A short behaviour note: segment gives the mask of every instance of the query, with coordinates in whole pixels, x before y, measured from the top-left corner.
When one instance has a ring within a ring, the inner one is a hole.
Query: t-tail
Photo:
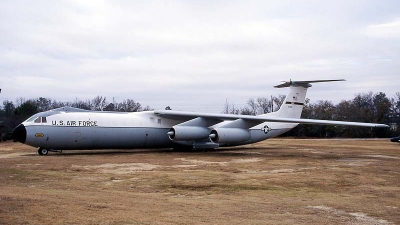
[[[273,87],[278,88],[290,87],[290,91],[283,102],[280,108],[277,112],[270,114],[272,116],[286,118],[300,118],[301,116],[302,110],[304,106],[306,97],[307,89],[312,86],[311,83],[329,82],[338,81],[346,81],[343,79],[339,79],[337,80],[322,80],[300,81],[293,81],[291,80]]]

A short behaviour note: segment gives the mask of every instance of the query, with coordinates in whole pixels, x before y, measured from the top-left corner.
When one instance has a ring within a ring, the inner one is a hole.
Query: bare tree
[[[26,99],[22,97],[18,97],[16,100],[16,102],[15,107],[19,107],[21,105],[26,102]]]
[[[286,95],[280,95],[277,97],[273,96],[272,98],[274,105],[273,104],[274,111],[278,111],[283,103],[286,97]]]
[[[258,97],[257,99],[257,103],[258,107],[262,109],[264,113],[267,113],[272,112],[272,107],[273,101],[268,99],[269,98],[263,97]]]
[[[223,111],[221,113],[225,114],[229,114],[229,107],[230,107],[227,99],[226,98],[226,102],[225,102]]]
[[[150,111],[154,109],[150,108],[151,107],[147,105],[147,106],[142,109],[142,111]]]
[[[131,112],[135,112],[140,111],[142,110],[141,105],[140,103],[133,101],[135,100],[129,99],[127,99],[122,102],[117,104],[117,109],[118,111]]]
[[[111,103],[107,104],[103,110],[106,111],[115,111],[116,109],[115,104],[114,103]]]
[[[255,115],[252,113],[254,113],[252,109],[248,107],[244,107],[240,109],[240,114],[243,115]]]
[[[91,101],[89,100],[85,101],[79,100],[74,101],[76,102],[70,103],[70,102],[65,105],[70,105],[72,107],[83,109],[90,110],[92,109],[91,105]]]
[[[106,106],[107,105],[106,101],[106,97],[98,96],[96,96],[92,101],[92,110],[100,111],[104,111],[103,110]]]
[[[243,108],[241,111],[246,112],[247,115],[255,115],[257,114],[257,110],[259,106],[258,105],[254,99],[255,98],[249,98],[247,102],[248,107]],[[240,114],[246,114],[244,113],[240,112],[242,113]]]
[[[236,107],[232,104],[231,104],[226,100],[224,107],[224,111],[223,109],[222,113],[227,114],[240,114],[240,109],[234,108]]]
[[[37,110],[40,112],[46,111],[51,109],[52,107],[52,100],[48,98],[40,97],[34,101],[37,107]]]
[[[51,105],[51,109],[54,109],[66,106],[67,103],[63,102],[52,101]]]

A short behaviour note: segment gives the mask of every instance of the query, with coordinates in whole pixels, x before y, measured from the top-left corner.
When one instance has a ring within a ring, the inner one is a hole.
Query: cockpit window
[[[49,116],[60,113],[58,112],[54,113],[53,111],[48,111],[44,112],[41,112],[36,114],[32,116],[23,122],[34,122],[36,119],[41,118],[46,118],[43,120],[44,119],[40,119],[40,122],[38,121],[37,123],[46,123],[47,121],[46,117]]]
[[[31,117],[30,118],[26,120],[26,122],[30,122],[34,121],[35,117],[33,116]]]
[[[37,117],[34,121],[34,123],[47,123],[47,121],[46,117]]]

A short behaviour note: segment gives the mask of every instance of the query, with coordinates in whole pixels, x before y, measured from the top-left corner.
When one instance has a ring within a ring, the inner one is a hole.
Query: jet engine
[[[193,126],[175,126],[171,128],[167,134],[172,141],[191,141],[200,140],[208,138],[209,134],[209,129],[205,127]]]
[[[244,142],[250,140],[251,136],[250,132],[248,130],[239,128],[216,128],[211,131],[209,136],[211,140],[215,143],[239,143]]]

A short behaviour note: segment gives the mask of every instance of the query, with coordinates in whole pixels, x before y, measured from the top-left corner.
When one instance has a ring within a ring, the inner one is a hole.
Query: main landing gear
[[[41,155],[47,155],[49,151],[53,152],[57,152],[62,153],[62,150],[58,150],[48,149],[40,147],[38,150],[38,154]]]
[[[47,155],[48,154],[48,150],[44,148],[41,148],[41,146],[38,150],[38,154],[41,155]]]

